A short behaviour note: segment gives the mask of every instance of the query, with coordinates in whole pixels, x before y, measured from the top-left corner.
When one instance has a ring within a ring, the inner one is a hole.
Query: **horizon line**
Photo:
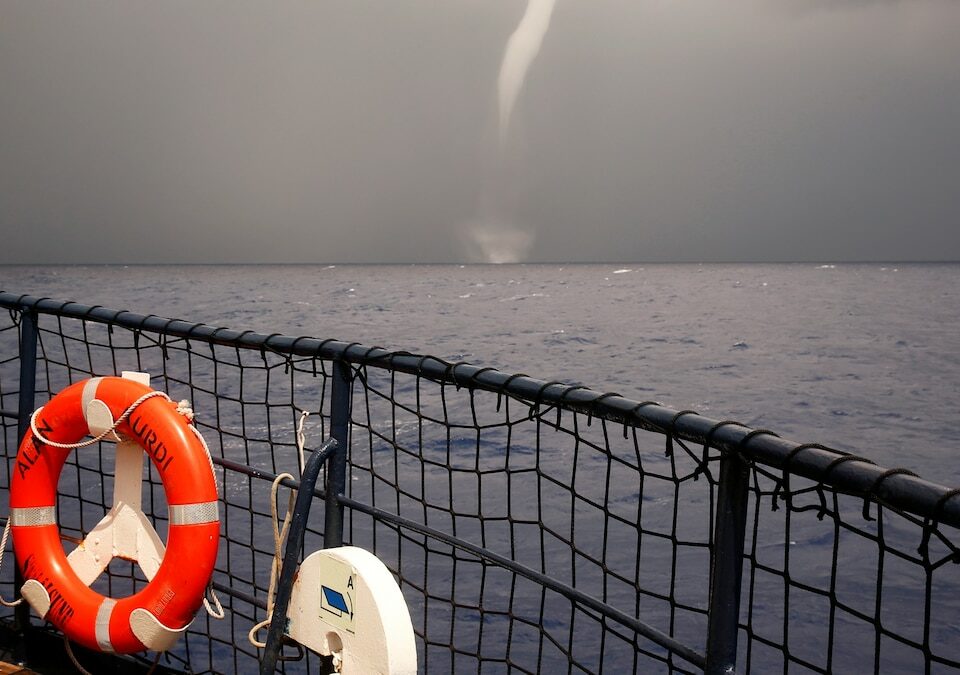
[[[575,260],[531,261],[505,263],[449,261],[320,261],[314,262],[294,261],[213,261],[209,262],[187,261],[135,262],[0,262],[0,267],[152,267],[242,266],[458,266],[508,267],[560,265],[748,265],[843,264],[847,265],[900,264],[960,264],[960,259],[857,259],[851,260],[835,259],[760,260],[744,259],[715,261],[703,260],[628,260],[594,261]]]

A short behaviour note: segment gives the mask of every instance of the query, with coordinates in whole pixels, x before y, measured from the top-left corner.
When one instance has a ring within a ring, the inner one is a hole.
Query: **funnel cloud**
[[[508,40],[498,79],[499,107],[499,139],[501,147],[506,143],[513,110],[531,65],[539,52],[548,29],[556,0],[529,0],[526,10],[519,24]]]
[[[529,228],[520,225],[508,194],[507,183],[511,157],[508,150],[511,117],[531,65],[537,56],[549,27],[556,0],[529,0],[525,11],[518,25],[507,41],[498,78],[498,144],[496,158],[492,168],[492,174],[486,177],[480,217],[468,225],[468,252],[473,260],[495,264],[524,262],[534,245],[535,233]]]

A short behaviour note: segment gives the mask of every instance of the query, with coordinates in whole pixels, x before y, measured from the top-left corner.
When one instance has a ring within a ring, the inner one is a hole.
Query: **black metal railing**
[[[429,357],[331,340],[240,332],[177,320],[0,293],[11,319],[0,327],[0,407],[7,459],[15,454],[24,416],[65,385],[88,376],[146,370],[174,398],[190,398],[224,481],[221,548],[213,585],[226,595],[227,619],[217,623],[202,615],[163,664],[188,672],[253,672],[264,655],[246,642],[246,632],[262,616],[273,553],[268,479],[299,467],[294,430],[301,411],[313,413],[307,431],[313,448],[329,437],[337,442],[315,503],[304,537],[304,550],[349,543],[371,549],[394,571],[410,607],[423,672],[506,670],[513,672],[766,672],[796,669],[818,672],[926,672],[960,669],[960,568],[957,548],[960,506],[956,491],[824,446],[791,442],[773,433],[588,389]],[[74,453],[61,478],[58,521],[66,538],[77,538],[102,516],[111,477],[99,450]],[[144,582],[135,569],[110,567],[102,591],[123,595]],[[162,530],[166,516],[160,482],[151,473],[144,502]],[[278,663],[282,672],[320,672],[323,661],[309,653],[303,661]],[[0,586],[9,597],[17,583],[5,565]],[[9,467],[0,473],[0,491],[9,489]]]

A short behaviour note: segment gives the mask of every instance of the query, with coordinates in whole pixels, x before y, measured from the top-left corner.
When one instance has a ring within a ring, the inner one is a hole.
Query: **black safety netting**
[[[162,324],[126,313],[77,315],[76,306],[39,313],[36,371],[37,407],[68,384],[96,375],[149,372],[153,386],[190,403],[216,463],[222,492],[220,550],[213,584],[225,608],[225,619],[212,619],[201,609],[183,641],[159,660],[169,668],[195,673],[255,673],[261,652],[247,641],[247,631],[264,617],[274,550],[269,476],[300,472],[295,428],[303,411],[308,451],[331,436],[332,350],[339,348],[351,385],[344,542],[373,551],[395,575],[411,612],[421,672],[611,673],[701,672],[707,643],[711,556],[715,549],[720,449],[708,437],[698,442],[607,408],[601,394],[588,409],[572,401],[584,388],[547,383],[532,391],[515,386],[522,376],[502,378],[494,388],[478,372],[431,359],[298,338],[292,341],[170,322]],[[960,581],[955,528],[887,504],[880,494],[850,494],[827,472],[818,479],[796,476],[787,465],[774,468],[746,456],[750,482],[741,592],[738,672],[940,672],[960,670]],[[113,444],[74,450],[59,480],[58,520],[67,552],[98,523],[112,502]],[[0,472],[0,491],[7,492],[17,446],[20,310],[0,322],[0,404],[6,461]],[[105,595],[125,596],[147,583],[134,564],[115,560],[94,587]],[[162,485],[147,461],[143,506],[163,538],[168,518]],[[323,547],[324,501],[314,500],[304,551]],[[320,672],[321,660],[308,650],[304,659],[280,662],[281,672]],[[13,556],[9,550],[0,575],[2,596],[14,596]],[[260,471],[261,478],[227,468],[222,460]],[[667,643],[650,640],[644,627],[671,638]]]

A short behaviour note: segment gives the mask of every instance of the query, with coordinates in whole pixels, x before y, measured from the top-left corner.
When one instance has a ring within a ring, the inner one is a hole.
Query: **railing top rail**
[[[960,528],[960,491],[925,480],[904,469],[889,469],[818,444],[799,444],[767,431],[728,421],[718,421],[690,411],[678,411],[652,401],[638,402],[621,396],[557,382],[547,382],[520,374],[511,375],[492,368],[445,361],[437,358],[334,340],[239,331],[192,322],[24,295],[0,292],[0,307],[78,319],[220,345],[267,351],[283,355],[335,360],[418,375],[431,380],[504,394],[534,405],[561,408],[671,436],[692,443],[707,444],[724,452],[739,452],[756,463],[804,477],[849,494],[873,497],[900,510],[947,525]]]

